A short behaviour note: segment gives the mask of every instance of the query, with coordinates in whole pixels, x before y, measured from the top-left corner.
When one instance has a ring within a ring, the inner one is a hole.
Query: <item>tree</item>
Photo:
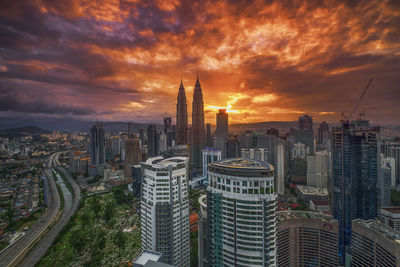
[[[126,240],[127,239],[125,235],[122,231],[120,228],[116,234],[115,239],[116,244],[118,245],[119,251],[119,256],[120,258],[120,253],[121,247],[125,246]]]

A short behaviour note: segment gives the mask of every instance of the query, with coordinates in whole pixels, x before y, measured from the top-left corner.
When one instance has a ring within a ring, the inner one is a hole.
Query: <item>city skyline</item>
[[[154,122],[164,117],[175,117],[176,100],[181,74],[187,95],[188,113],[192,114],[190,97],[193,93],[197,71],[203,84],[205,123],[214,122],[218,108],[227,108],[232,123],[271,121],[295,121],[301,114],[309,114],[315,117],[315,121],[339,121],[342,112],[350,114],[369,79],[374,79],[358,110],[365,112],[372,123],[389,124],[400,124],[398,115],[400,108],[395,101],[399,98],[400,47],[399,42],[400,5],[394,1],[324,2],[305,1],[300,3],[288,3],[273,1],[267,4],[256,1],[245,4],[233,1],[206,1],[194,3],[184,1],[116,2],[109,1],[85,3],[65,1],[54,3],[41,1],[31,2],[18,1],[3,4],[0,9],[0,32],[3,37],[0,46],[0,118],[70,118],[84,120]]]

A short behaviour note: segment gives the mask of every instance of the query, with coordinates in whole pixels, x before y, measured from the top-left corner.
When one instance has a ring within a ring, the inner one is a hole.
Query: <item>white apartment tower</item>
[[[163,262],[169,264],[176,266],[190,266],[189,253],[190,246],[189,239],[189,211],[188,188],[188,158],[184,157],[176,157],[165,159],[162,157],[154,157],[141,164],[143,177],[141,205],[141,235],[142,249],[155,251],[163,254]]]
[[[276,212],[277,198],[274,186],[274,168],[268,163],[249,159],[236,158],[222,160],[209,164],[208,172],[210,183],[207,189],[207,211],[208,233],[207,240],[204,241],[207,247],[203,248],[207,253],[199,256],[207,258],[209,266],[239,266],[243,267],[262,266],[277,266],[277,216]]]

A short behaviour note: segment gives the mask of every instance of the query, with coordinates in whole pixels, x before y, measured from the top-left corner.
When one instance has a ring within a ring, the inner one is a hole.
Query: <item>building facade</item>
[[[95,123],[97,124],[93,126],[90,131],[90,159],[91,165],[95,166],[102,165],[105,163],[105,132],[101,124],[99,123]]]
[[[351,123],[347,121],[342,121],[342,125],[334,128],[332,132],[333,136],[332,152],[333,156],[332,174],[333,176],[332,200],[333,204],[333,217],[339,221],[339,246],[340,264],[345,264],[346,254],[350,254],[352,227],[352,221],[357,218],[366,219],[372,219],[377,217],[378,207],[378,155],[377,145],[378,141],[379,128],[369,126],[368,121],[355,121]]]
[[[356,267],[372,267],[376,266],[383,267],[396,267],[400,266],[400,233],[375,220],[364,220],[358,219],[353,221],[352,226],[353,233],[352,236],[352,257],[351,266]]]
[[[188,142],[187,138],[188,122],[187,107],[185,89],[183,85],[182,80],[181,82],[178,93],[177,102],[176,124],[176,144],[179,145],[187,144]]]
[[[327,187],[328,177],[328,163],[329,157],[327,151],[320,151],[318,152],[317,152],[313,155],[308,155],[307,158],[307,185],[309,186],[320,187]]]
[[[337,221],[331,217],[321,213],[300,211],[286,211],[278,213],[278,267],[314,266],[337,267],[339,262],[338,253],[338,231],[339,229]]]
[[[149,159],[145,163],[141,163],[142,169],[141,221],[141,235],[142,249],[150,250],[162,253],[163,257],[163,262],[177,266],[190,266],[189,253],[190,248],[189,237],[189,210],[188,187],[188,159],[184,157],[176,157],[165,159],[162,157],[154,157]]]
[[[207,257],[209,266],[277,266],[276,260],[277,240],[277,224],[276,220],[277,198],[274,186],[274,168],[268,163],[247,159],[238,158],[222,160],[209,164],[208,172],[210,181],[207,191],[208,253]]]
[[[132,166],[135,165],[139,165],[142,160],[142,152],[140,146],[140,142],[139,138],[135,137],[134,138],[130,138],[126,139],[125,148],[125,153],[124,170],[124,174],[126,178],[132,178]]]
[[[192,143],[191,141],[192,154],[191,158],[194,168],[202,168],[202,149],[204,148],[205,138],[204,110],[204,106],[202,90],[198,77],[197,78],[194,90],[192,106]]]

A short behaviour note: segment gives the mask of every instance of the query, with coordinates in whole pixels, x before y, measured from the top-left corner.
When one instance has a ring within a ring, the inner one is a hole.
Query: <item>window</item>
[[[242,186],[247,186],[247,181],[242,181]]]

